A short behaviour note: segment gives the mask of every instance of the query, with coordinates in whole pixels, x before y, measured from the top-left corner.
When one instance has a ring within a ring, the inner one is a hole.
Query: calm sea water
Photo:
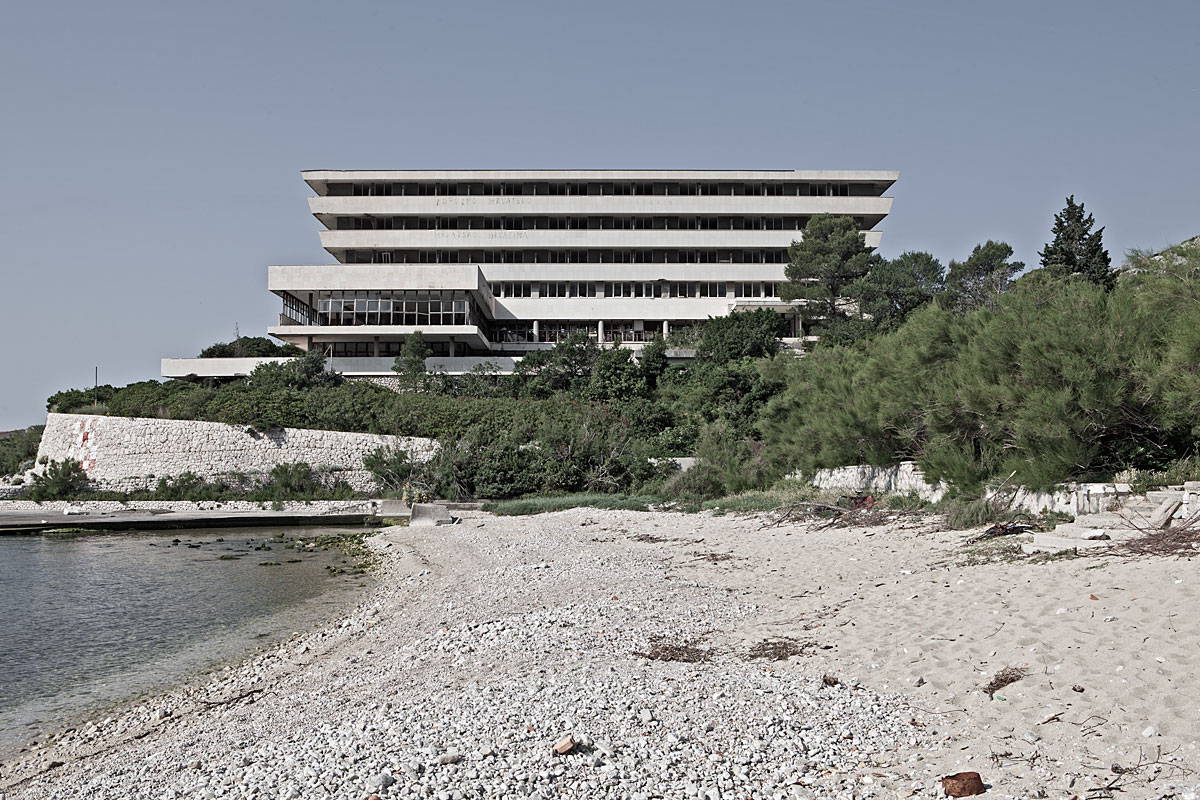
[[[347,566],[340,550],[301,552],[267,541],[277,536],[309,538],[337,531],[309,528],[285,530],[244,528],[233,530],[173,531],[161,534],[101,534],[70,538],[0,536],[0,754],[28,740],[39,728],[65,722],[105,706],[171,684],[220,663],[238,659],[330,615],[352,598],[364,577],[333,576],[327,566]],[[277,566],[264,566],[263,561],[284,562]]]

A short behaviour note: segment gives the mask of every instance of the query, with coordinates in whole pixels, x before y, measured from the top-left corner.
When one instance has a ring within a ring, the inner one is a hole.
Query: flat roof
[[[301,174],[306,182],[325,182],[333,180],[367,180],[390,181],[419,180],[476,180],[480,181],[527,180],[702,180],[708,179],[748,181],[863,181],[891,183],[898,179],[900,172],[885,170],[655,170],[582,169],[564,170],[542,169],[519,170],[304,170]]]

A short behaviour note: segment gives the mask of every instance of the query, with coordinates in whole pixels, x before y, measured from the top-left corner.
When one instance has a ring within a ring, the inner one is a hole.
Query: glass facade
[[[320,326],[391,325],[420,326],[475,325],[484,319],[467,291],[419,291],[415,290],[361,291],[318,292],[315,324]]]

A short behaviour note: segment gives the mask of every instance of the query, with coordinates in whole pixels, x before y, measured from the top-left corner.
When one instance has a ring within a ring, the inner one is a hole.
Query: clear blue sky
[[[326,263],[299,173],[310,168],[756,168],[899,169],[893,214],[882,226],[884,255],[922,248],[948,262],[987,238],[1007,240],[1031,264],[1069,192],[1095,213],[1115,260],[1129,247],[1158,247],[1200,234],[1200,2],[1051,2],[522,2],[298,2],[9,3],[0,26],[0,148],[6,163],[0,210],[3,316],[0,430],[41,422],[46,396],[60,388],[90,386],[94,364],[106,383],[156,378],[159,357],[191,355],[234,332],[261,336],[280,310],[265,286],[268,263]]]

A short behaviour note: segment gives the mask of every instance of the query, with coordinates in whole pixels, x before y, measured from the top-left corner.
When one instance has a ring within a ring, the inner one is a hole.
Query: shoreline
[[[379,519],[387,513],[400,516],[404,511],[393,501],[378,499],[331,501],[291,501],[276,503],[237,500],[233,501],[54,501],[0,500],[0,536],[17,535],[33,535],[63,529],[75,529],[101,531],[146,531],[201,528],[323,525],[366,526],[371,519]]]
[[[184,689],[195,689],[223,673],[227,673],[309,631],[340,619],[370,592],[376,576],[369,571],[361,575],[321,578],[331,582],[317,593],[290,605],[240,619],[233,627],[211,631],[177,649],[132,663],[119,673],[107,675],[99,681],[80,686],[67,694],[29,698],[0,713],[0,717],[11,717],[12,728],[0,733],[0,765],[21,759],[35,743],[125,713]],[[89,537],[121,536],[163,540],[175,534],[174,529],[118,531],[89,530],[78,535]],[[217,536],[222,530],[195,529],[202,536]],[[66,703],[76,707],[63,713],[56,708]],[[235,531],[256,535],[255,527]],[[25,534],[33,539],[46,534]],[[330,527],[329,532],[338,533],[337,527]]]
[[[554,787],[570,796],[711,796],[745,787],[778,789],[771,797],[939,796],[941,775],[977,769],[996,798],[1085,792],[1117,763],[1133,768],[1146,747],[1164,747],[1156,770],[1136,768],[1121,779],[1130,796],[1159,797],[1199,784],[1200,757],[1189,711],[1200,698],[1200,688],[1186,666],[1197,635],[1197,595],[1186,564],[1166,560],[957,563],[965,536],[903,514],[873,528],[815,530],[807,526],[764,529],[760,517],[576,510],[509,519],[468,513],[456,527],[384,529],[368,540],[383,562],[369,592],[335,619],[191,686],[177,687],[93,730],[63,736],[4,766],[0,784],[9,800],[47,796],[85,782],[90,797],[123,797],[137,790],[164,796],[366,796],[374,791],[393,798],[458,788],[469,798]],[[991,699],[978,688],[1004,666],[1027,666],[1027,675]],[[577,749],[558,757],[548,747],[566,733],[574,733]]]

